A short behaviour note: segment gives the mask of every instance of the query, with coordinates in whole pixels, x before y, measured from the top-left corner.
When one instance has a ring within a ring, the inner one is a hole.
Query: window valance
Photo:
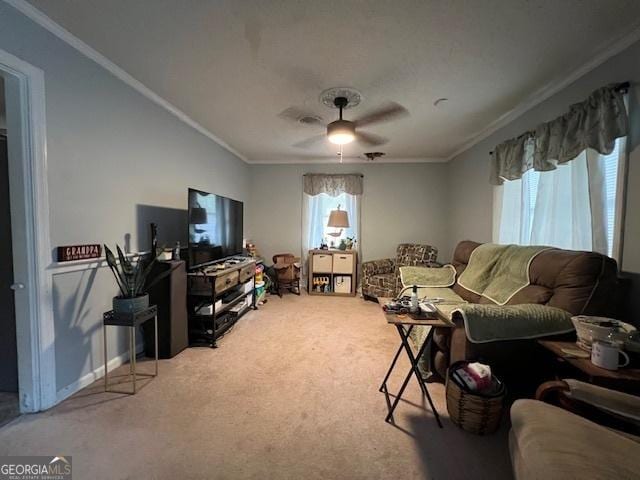
[[[305,174],[303,177],[303,189],[304,193],[313,196],[323,193],[333,197],[340,195],[342,193],[347,193],[353,195],[361,195],[363,192],[363,176],[359,174]]]
[[[519,179],[528,170],[545,171],[557,169],[557,164],[563,164],[575,158],[586,149],[591,148],[604,155],[610,154],[614,148],[616,138],[626,136],[628,132],[628,119],[624,97],[629,84],[612,84],[594,91],[585,101],[571,106],[569,112],[551,121],[539,125],[533,130],[497,145],[492,153],[491,162],[490,182],[494,185],[501,185],[503,181]]]

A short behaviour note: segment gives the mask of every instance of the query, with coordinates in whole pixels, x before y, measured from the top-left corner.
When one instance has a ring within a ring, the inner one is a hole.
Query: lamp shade
[[[347,211],[336,209],[338,210],[331,210],[327,226],[337,228],[346,228],[350,227]]]

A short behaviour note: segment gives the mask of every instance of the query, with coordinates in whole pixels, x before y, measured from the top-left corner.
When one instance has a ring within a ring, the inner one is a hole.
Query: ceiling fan
[[[279,116],[288,120],[293,120],[304,125],[326,127],[326,133],[306,139],[293,145],[298,148],[310,148],[326,138],[332,143],[338,145],[344,145],[356,141],[366,146],[378,146],[387,143],[388,139],[378,135],[360,131],[360,127],[387,122],[408,115],[407,109],[399,104],[392,102],[362,117],[352,120],[343,119],[343,110],[349,106],[350,102],[346,96],[336,96],[333,100],[333,104],[339,111],[339,118],[329,124],[325,124],[322,118],[311,114],[307,114],[294,107],[285,110]]]

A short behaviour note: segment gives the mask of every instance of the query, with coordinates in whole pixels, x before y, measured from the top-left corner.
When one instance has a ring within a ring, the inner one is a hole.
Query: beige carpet
[[[430,413],[421,404],[418,387],[413,380],[396,414],[397,428],[384,422],[387,404],[377,389],[398,343],[395,331],[385,323],[377,305],[357,298],[315,297],[304,295],[273,298],[258,311],[247,314],[216,349],[188,349],[174,359],[161,361],[159,377],[149,382],[135,397],[104,393],[99,382],[45,413],[23,416],[0,429],[0,455],[72,455],[75,479],[185,479],[196,478],[229,479],[436,479],[511,478],[507,441],[507,424],[496,434],[482,438],[461,431],[447,419],[442,385],[430,384],[434,399],[443,417],[444,429],[439,429]],[[400,370],[404,373],[409,365],[403,358]],[[391,385],[396,389],[401,379],[397,375]]]

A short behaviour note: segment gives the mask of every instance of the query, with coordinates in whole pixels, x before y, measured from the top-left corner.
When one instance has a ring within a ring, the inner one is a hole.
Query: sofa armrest
[[[378,260],[368,261],[362,263],[362,271],[363,281],[366,281],[370,277],[374,275],[385,274],[389,274],[394,273],[395,269],[395,260],[391,259],[382,259]]]
[[[551,403],[551,399],[554,398],[564,392],[568,391],[570,387],[564,380],[553,380],[542,383],[537,389],[535,395],[535,399],[538,400],[549,403]]]
[[[614,415],[622,416],[629,420],[640,423],[640,397],[572,379],[566,379],[565,382],[569,386],[568,390],[562,393],[568,398],[586,403]]]
[[[612,419],[617,420],[617,428],[637,435],[640,424],[640,397],[602,387],[572,379],[565,379],[546,382],[541,385],[536,392],[536,399],[557,404],[563,408],[585,417],[590,418],[598,423],[610,424]],[[631,429],[626,427],[631,425]]]

